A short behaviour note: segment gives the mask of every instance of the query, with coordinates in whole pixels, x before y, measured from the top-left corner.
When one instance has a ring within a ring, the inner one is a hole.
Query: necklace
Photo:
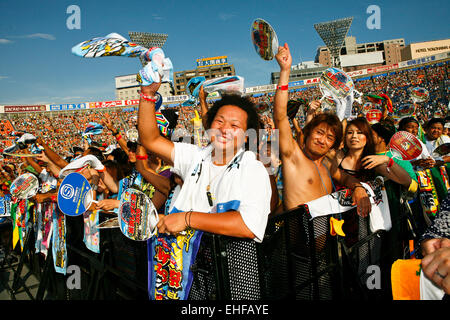
[[[211,166],[215,165],[214,164],[211,160],[211,163],[209,167],[209,178],[210,176],[209,182],[206,189],[206,193],[208,200],[209,205],[212,207],[214,204],[213,200],[215,200],[212,193],[211,192],[211,186],[214,180],[220,175],[224,176],[223,175],[225,172],[227,167],[225,164],[223,167],[224,169],[219,170],[219,171],[211,180]]]

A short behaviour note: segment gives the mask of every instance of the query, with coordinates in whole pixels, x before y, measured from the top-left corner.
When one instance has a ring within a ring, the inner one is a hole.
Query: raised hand
[[[290,71],[290,70],[292,63],[292,58],[289,47],[287,43],[285,43],[283,47],[279,47],[278,52],[275,57],[280,67],[281,71]]]

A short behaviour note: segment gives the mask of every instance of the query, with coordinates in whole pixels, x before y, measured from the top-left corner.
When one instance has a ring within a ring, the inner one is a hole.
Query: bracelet
[[[56,202],[56,197],[57,196],[53,195],[52,194],[51,199],[52,202]]]
[[[147,160],[148,159],[148,155],[140,156],[141,155],[136,155],[136,159],[139,160]]]
[[[122,137],[123,136],[119,135],[115,137],[115,138],[118,142]]]
[[[281,86],[277,86],[277,89],[284,90],[282,91],[288,90],[288,85],[283,85]]]
[[[349,189],[352,191],[354,191],[356,188],[361,187],[359,188],[364,188],[365,191],[365,189],[362,185],[358,184],[355,185]]]
[[[146,95],[141,92],[140,95],[141,98],[147,101],[152,102],[156,102],[157,100],[157,98],[155,97],[151,97],[153,96]]]
[[[192,214],[192,210],[191,210],[185,213],[185,222],[186,228],[191,228],[190,225],[190,215],[189,216],[189,221],[188,223],[187,215],[189,214]]]
[[[193,228],[191,226],[190,220],[191,221],[192,210],[188,211],[190,212],[189,216],[188,223],[189,228]]]

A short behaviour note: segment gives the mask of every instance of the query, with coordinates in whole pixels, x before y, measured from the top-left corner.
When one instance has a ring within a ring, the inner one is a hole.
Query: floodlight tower
[[[168,36],[167,34],[154,33],[138,32],[128,32],[131,41],[147,48],[153,47],[157,47],[162,48],[166,41]],[[145,66],[147,62],[141,56],[140,58],[141,62],[143,66]]]
[[[328,48],[332,59],[332,63],[333,67],[340,68],[341,65],[339,57],[341,49],[353,19],[353,17],[349,17],[345,18],[331,21],[314,24],[314,27]]]

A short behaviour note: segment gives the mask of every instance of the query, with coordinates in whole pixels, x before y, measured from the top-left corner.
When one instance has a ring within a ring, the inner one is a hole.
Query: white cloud
[[[152,14],[153,19],[158,20],[162,20],[165,19],[157,14]]]
[[[36,38],[48,40],[56,40],[56,38],[54,35],[45,33],[32,33],[34,34],[30,34],[18,36],[10,36],[10,38],[21,39],[34,39]],[[4,39],[0,39],[1,40],[5,40],[9,42],[11,42],[10,40]]]
[[[7,44],[12,43],[12,41],[7,39],[0,39],[0,44]]]
[[[7,76],[1,76],[0,74],[0,80],[6,79],[10,78]]]
[[[219,15],[219,19],[223,21],[226,21],[231,19],[237,16],[235,14],[225,13],[220,13]]]
[[[52,34],[40,33],[35,33],[33,34],[26,35],[21,37],[24,38],[39,38],[49,40],[56,40],[55,36],[51,35]]]

